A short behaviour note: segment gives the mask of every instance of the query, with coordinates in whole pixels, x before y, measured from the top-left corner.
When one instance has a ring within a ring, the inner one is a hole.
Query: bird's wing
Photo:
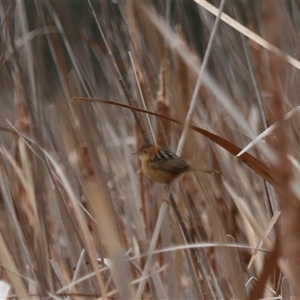
[[[150,162],[152,167],[156,169],[160,169],[160,170],[169,172],[174,173],[180,173],[185,171],[189,166],[189,162],[184,159],[167,150],[163,149],[156,154]]]

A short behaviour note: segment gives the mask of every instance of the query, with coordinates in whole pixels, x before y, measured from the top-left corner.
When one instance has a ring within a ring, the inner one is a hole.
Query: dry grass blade
[[[7,298],[9,294],[10,288],[11,288],[10,285],[3,281],[0,281],[0,298],[3,299],[7,299]]]
[[[157,296],[157,299],[166,299],[168,298],[165,290],[161,281],[155,268],[153,267],[151,267],[149,271],[150,271],[151,277],[152,280],[155,287],[156,292]]]
[[[193,95],[189,109],[185,120],[184,127],[181,137],[178,144],[177,151],[177,155],[181,155],[184,142],[185,142],[187,133],[194,111],[201,85],[203,79],[202,78],[210,56],[212,48],[213,43],[216,36],[221,15],[222,15],[225,3],[225,2],[226,1],[222,0],[219,8],[218,13],[208,44],[203,61],[200,68],[198,77],[196,85],[194,90]]]
[[[277,250],[272,243],[265,234],[264,232],[255,219],[254,219],[249,210],[246,206],[244,201],[237,195],[236,194],[230,186],[224,181],[224,184],[226,188],[234,199],[235,203],[241,212],[247,220],[251,225],[251,226],[256,233],[263,242],[267,248],[271,253],[274,253],[274,249]],[[277,263],[281,270],[287,278],[289,278],[290,282],[295,283],[295,280],[292,273],[291,273],[290,269],[283,259],[276,256],[272,262],[273,265]]]
[[[26,286],[24,283],[23,279],[18,275],[18,269],[12,255],[9,250],[3,238],[2,234],[0,234],[0,250],[1,264],[5,271],[17,296],[20,299],[29,299],[29,297]]]
[[[272,230],[280,215],[280,212],[275,212],[275,213],[271,220],[265,233],[266,236],[268,236],[271,231]],[[248,270],[251,267],[256,257],[258,252],[255,251],[250,260],[248,266]],[[259,242],[257,245],[257,247],[261,247],[263,243],[264,242],[260,241]]]
[[[238,196],[229,184],[225,181],[223,181],[224,184],[226,188],[232,197],[239,210],[240,210],[247,220],[249,222],[256,233],[262,240],[267,248],[268,249],[270,250],[272,248],[272,244],[268,238],[266,236],[264,232],[259,225],[252,215],[245,203],[245,202],[242,198]]]
[[[57,164],[53,158],[48,153],[44,153],[60,179],[69,197],[71,206],[76,217],[77,222],[81,232],[81,236],[84,242],[87,251],[91,259],[92,265],[94,269],[96,278],[101,289],[104,295],[105,288],[103,282],[102,278],[101,278],[98,270],[98,266],[96,260],[97,256],[95,250],[94,244],[93,244],[86,224],[84,221],[83,215],[79,207],[77,202],[76,197],[73,192],[70,185],[62,171]]]
[[[167,209],[168,204],[164,202],[161,207],[159,213],[155,229],[153,233],[152,238],[150,243],[146,262],[143,271],[141,279],[142,279],[138,287],[137,294],[138,299],[141,295],[144,289],[146,283],[145,280],[146,279],[152,263],[153,253],[156,246],[157,241],[163,220],[165,216]]]
[[[230,250],[226,253],[229,257],[229,261],[234,263],[228,266],[228,264],[224,265],[230,270],[227,270],[230,283],[234,294],[237,299],[246,299],[247,295],[244,282],[243,279],[243,271],[241,267],[241,263],[239,255],[238,250],[237,248],[227,249]],[[235,239],[231,236],[227,236],[227,240],[232,243],[235,244]]]
[[[121,73],[115,59],[107,41],[102,29],[90,0],[88,0],[88,2],[92,12],[92,14],[96,23],[101,36],[103,40],[110,59],[111,60],[111,64],[113,68],[116,73],[121,86],[123,90],[129,105],[133,106],[134,102],[129,91]],[[138,115],[133,110],[133,114],[141,132],[145,144],[150,144],[150,141],[145,130],[144,125]]]
[[[277,55],[281,58],[285,60],[296,68],[300,70],[300,62],[296,59],[287,54],[282,51],[277,47],[267,41],[260,36],[251,31],[247,28],[243,26],[238,22],[234,20],[234,19],[223,13],[221,16],[221,20],[225,22],[239,32],[253,41],[270,51]],[[202,7],[216,16],[219,14],[219,9],[218,9],[205,0],[194,0],[196,3]]]
[[[38,220],[37,210],[33,191],[32,186],[32,181],[31,183],[32,177],[27,173],[26,175],[26,170],[25,168],[25,173],[24,175],[22,171],[15,160],[9,152],[4,148],[3,147],[0,151],[5,158],[9,161],[14,169],[28,196],[30,207],[31,205],[31,210],[33,214],[30,218],[32,220]],[[37,225],[34,227],[38,228],[38,224],[34,224]],[[25,159],[25,163],[29,161]],[[20,148],[22,148],[22,145],[20,145]]]
[[[139,11],[148,22],[157,29],[167,42],[169,47],[181,58],[188,67],[189,71],[198,74],[200,68],[198,60],[194,57],[193,53],[182,40],[162,18],[152,9],[143,3],[137,2],[136,4]],[[201,80],[208,90],[214,95],[216,100],[220,103],[241,129],[251,136],[254,134],[242,115],[239,112],[232,99],[223,91],[219,87],[219,86],[209,74],[208,72],[203,72]]]
[[[252,250],[256,250],[261,252],[268,253],[269,251],[263,248],[258,248],[253,246],[237,244],[227,243],[208,243],[205,242],[201,243],[197,243],[181,245],[173,246],[172,247],[154,251],[153,254],[155,254],[163,252],[168,252],[177,251],[185,249],[189,249],[193,247],[202,248],[230,248],[239,249]]]
[[[260,134],[245,147],[242,150],[242,151],[237,154],[237,158],[238,157],[249,150],[251,148],[257,143],[261,140],[267,136],[279,126],[281,125],[278,122],[273,124],[265,130]],[[300,107],[296,107],[293,109],[284,116],[284,121],[286,121],[292,117],[295,113],[299,112],[300,108]],[[274,163],[275,161],[273,160],[272,162]]]
[[[113,221],[114,219],[113,215],[108,204],[109,199],[107,198],[103,189],[99,183],[95,181],[89,180],[89,182],[85,183],[85,189],[93,208],[93,212],[97,222],[97,226],[100,238],[105,248],[107,253],[110,260],[111,268],[115,283],[117,287],[119,292],[124,298],[129,299],[135,299],[134,293],[130,285],[130,279],[128,275],[129,274],[126,256],[120,242],[115,224]],[[117,272],[114,270],[118,270]],[[126,279],[123,277],[127,277]]]

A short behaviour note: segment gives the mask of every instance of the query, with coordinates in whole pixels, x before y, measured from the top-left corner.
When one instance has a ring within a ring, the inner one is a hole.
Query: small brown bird
[[[153,145],[144,145],[137,153],[137,154],[142,164],[142,169],[145,176],[152,180],[156,182],[163,183],[168,185],[174,180],[186,172],[193,171],[188,161],[178,156],[172,152],[166,149]],[[214,171],[204,170],[199,170],[203,172],[211,173]]]

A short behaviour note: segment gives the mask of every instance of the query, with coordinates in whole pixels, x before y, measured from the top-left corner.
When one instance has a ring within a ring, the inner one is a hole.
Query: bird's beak
[[[130,153],[133,155],[137,155],[139,153],[136,152],[134,153]]]

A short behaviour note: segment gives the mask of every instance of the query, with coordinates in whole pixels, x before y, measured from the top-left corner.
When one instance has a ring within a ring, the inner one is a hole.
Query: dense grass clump
[[[151,1],[0,1],[0,139],[0,215],[0,298],[23,299],[219,299],[300,299],[300,227],[299,152],[300,146],[298,118],[300,7],[296,1]],[[171,187],[151,182],[142,175],[140,163],[134,153],[144,144],[156,144],[169,149],[188,160],[194,169],[212,169],[218,171],[211,174],[195,171],[179,178]]]

